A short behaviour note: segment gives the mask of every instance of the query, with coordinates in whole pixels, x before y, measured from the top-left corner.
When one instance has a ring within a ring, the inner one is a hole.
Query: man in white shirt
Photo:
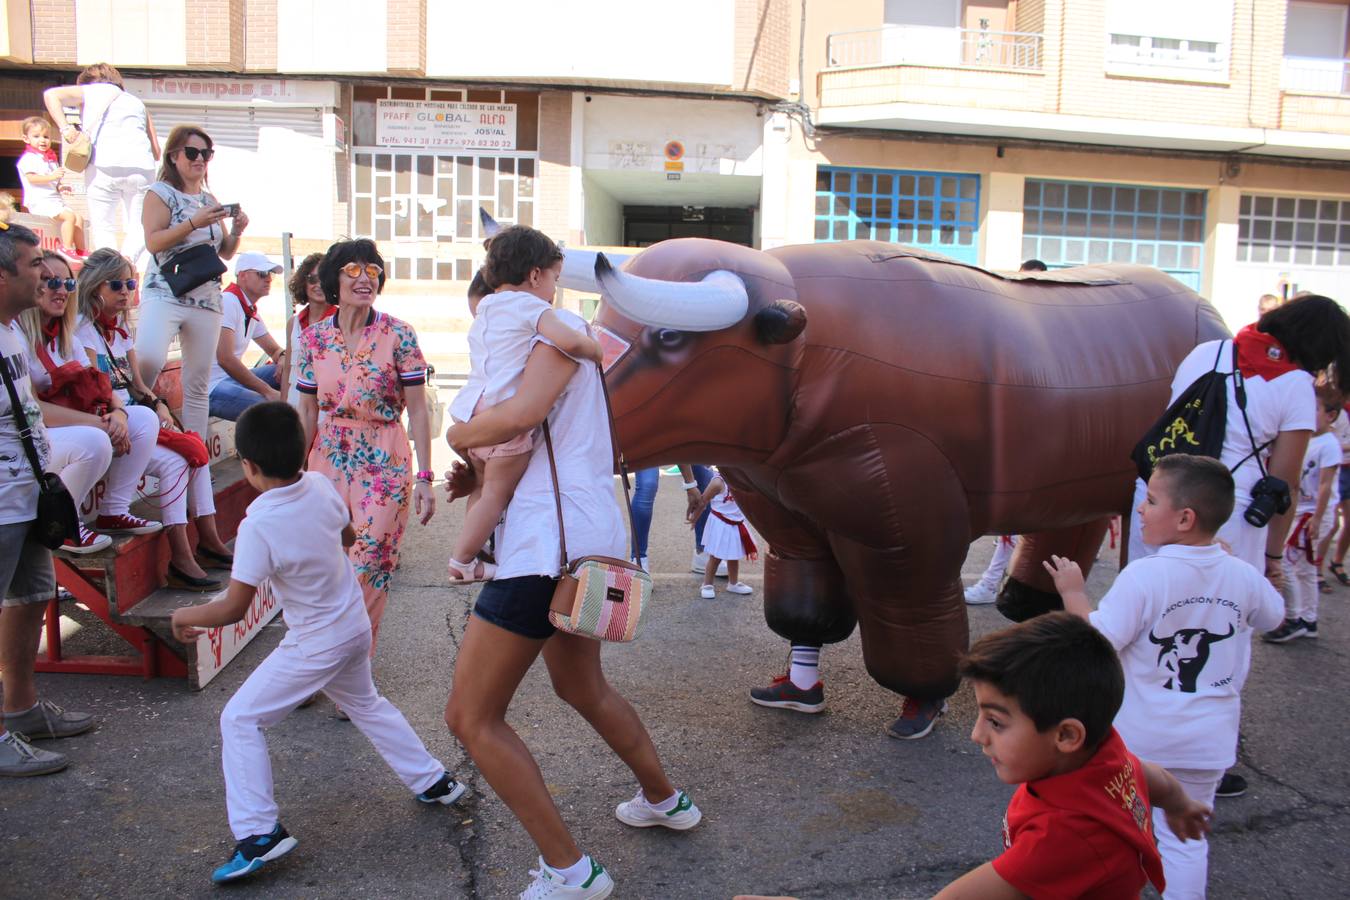
[[[14,322],[19,313],[36,305],[42,255],[36,234],[21,225],[0,225],[0,362],[8,384],[0,388],[0,594],[4,612],[0,617],[0,668],[4,673],[3,720],[0,724],[0,776],[42,775],[64,769],[69,762],[63,754],[33,748],[26,739],[62,738],[86,731],[96,725],[92,715],[67,712],[49,701],[38,701],[34,677],[36,654],[46,606],[56,592],[50,550],[31,538],[40,487],[24,443],[30,441],[41,466],[46,466],[52,453],[28,372],[26,343]],[[19,424],[17,412],[23,412],[26,428]],[[16,412],[11,396],[11,387],[20,409]]]
[[[239,253],[235,271],[235,283],[222,290],[222,321],[215,362],[212,366],[209,382],[209,411],[211,416],[236,421],[243,410],[258,402],[277,400],[280,396],[277,369],[285,350],[273,339],[258,313],[257,304],[270,293],[273,274],[281,273],[282,267],[263,254],[256,252]],[[242,359],[251,341],[267,354],[272,362],[251,369],[244,365]]]

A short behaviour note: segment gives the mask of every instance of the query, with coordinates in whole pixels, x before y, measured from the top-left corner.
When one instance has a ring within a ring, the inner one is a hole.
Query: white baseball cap
[[[239,253],[235,266],[236,277],[241,272],[252,271],[278,273],[282,272],[282,266],[262,253],[253,251]]]

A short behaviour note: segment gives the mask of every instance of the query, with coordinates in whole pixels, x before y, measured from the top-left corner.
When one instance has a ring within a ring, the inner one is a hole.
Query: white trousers
[[[369,655],[372,637],[367,633],[329,650],[307,656],[299,646],[283,642],[256,668],[221,712],[222,756],[229,823],[236,840],[269,832],[280,820],[273,794],[272,772],[263,729],[279,722],[315,691],[322,690],[350,717],[408,789],[416,794],[431,788],[446,770],[441,762],[432,757],[399,710],[378,693],[372,679]]]
[[[106,489],[98,510],[99,514],[112,516],[128,514],[138,486],[146,471],[157,442],[159,423],[156,414],[148,408],[133,405],[127,407],[128,429],[131,445],[131,452],[114,458],[107,469]]]
[[[146,471],[159,480],[158,496],[151,495],[147,498],[160,505],[162,521],[165,526],[187,524],[190,513],[193,517],[213,515],[215,511],[212,484],[209,467],[190,468],[183,456],[161,445],[156,445],[152,451]]]
[[[1286,619],[1302,619],[1309,622],[1316,622],[1318,617],[1319,589],[1317,582],[1318,571],[1316,566],[1308,561],[1300,551],[1297,561],[1291,563],[1287,554],[1283,562],[1285,581],[1284,594]]]
[[[119,251],[140,269],[140,257],[145,250],[145,242],[142,215],[145,192],[155,178],[154,171],[119,168],[100,170],[95,164],[86,169],[86,192],[89,211],[90,249],[110,248],[118,249],[118,213],[121,212],[123,238]]]
[[[1208,844],[1206,839],[1181,841],[1168,827],[1163,809],[1155,808],[1153,814],[1155,835],[1163,863],[1166,886],[1163,896],[1164,900],[1202,900],[1206,895]],[[1215,792],[1224,772],[1220,770],[1167,769],[1178,781],[1187,795],[1213,809]]]
[[[1007,567],[1012,557],[1018,539],[1016,535],[1008,535],[1006,542],[1003,536],[995,538],[996,545],[989,564],[978,583],[993,592],[998,590]]]
[[[113,449],[107,433],[93,426],[73,425],[49,428],[48,433],[51,450],[47,471],[58,475],[74,499],[76,506],[80,506],[93,487],[108,469],[113,457]]]
[[[212,363],[215,359],[222,317],[221,313],[179,304],[170,299],[150,297],[141,304],[135,344],[139,370],[147,386],[153,387],[167,360],[168,349],[174,338],[178,337],[182,353],[181,377],[183,396],[182,421],[185,429],[196,432],[205,440],[208,436],[209,398],[209,380]]]

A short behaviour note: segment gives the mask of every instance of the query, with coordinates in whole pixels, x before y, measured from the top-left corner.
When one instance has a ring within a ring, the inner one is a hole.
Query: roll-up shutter
[[[162,147],[172,127],[181,124],[194,124],[202,127],[216,144],[248,151],[257,151],[259,130],[266,128],[281,128],[309,137],[323,139],[322,109],[318,107],[243,107],[153,104],[148,107],[157,134]]]

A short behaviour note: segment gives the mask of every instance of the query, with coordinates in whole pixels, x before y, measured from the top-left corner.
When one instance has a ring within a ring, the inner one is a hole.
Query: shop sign
[[[212,103],[238,105],[312,106],[331,107],[336,106],[335,83],[330,81],[307,81],[292,79],[207,78],[174,76],[154,78],[126,78],[126,90],[146,103]]]
[[[376,117],[376,144],[385,147],[407,147],[463,151],[507,151],[516,149],[516,104],[393,100],[378,100]]]

